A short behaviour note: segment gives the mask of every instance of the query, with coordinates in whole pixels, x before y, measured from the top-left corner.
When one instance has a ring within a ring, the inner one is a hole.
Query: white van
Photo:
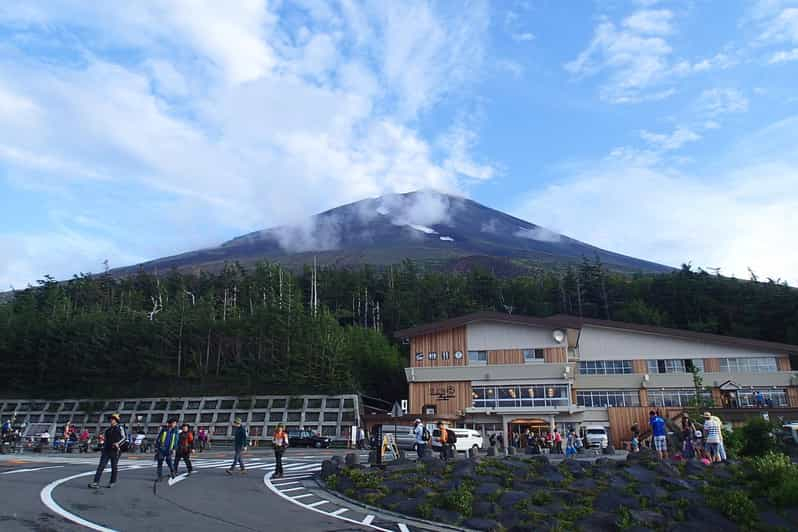
[[[455,450],[461,452],[465,452],[471,449],[478,450],[483,447],[483,438],[481,433],[477,430],[462,428],[447,428],[448,431],[452,431],[456,434],[457,440],[455,444]],[[431,442],[431,446],[434,451],[440,452],[440,430],[436,428],[432,433]]]
[[[602,426],[587,426],[585,429],[585,439],[587,448],[594,447],[598,447],[602,449],[606,448],[608,445],[608,433],[606,428]]]

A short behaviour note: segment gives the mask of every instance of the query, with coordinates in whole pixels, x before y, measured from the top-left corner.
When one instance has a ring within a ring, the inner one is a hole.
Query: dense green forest
[[[0,369],[4,393],[44,396],[124,396],[146,394],[361,392],[388,398],[401,397],[406,391],[402,370],[407,360],[406,347],[394,343],[393,330],[485,309],[539,316],[561,313],[650,324],[798,344],[798,291],[779,281],[737,280],[685,267],[671,274],[627,276],[607,271],[600,263],[585,260],[581,266],[558,272],[542,270],[523,277],[500,278],[487,271],[452,273],[428,271],[410,261],[381,271],[367,266],[359,270],[321,269],[315,274],[309,269],[294,275],[274,264],[261,264],[250,270],[230,264],[220,273],[149,275],[144,273],[118,280],[108,274],[77,276],[63,283],[47,277],[0,306]]]

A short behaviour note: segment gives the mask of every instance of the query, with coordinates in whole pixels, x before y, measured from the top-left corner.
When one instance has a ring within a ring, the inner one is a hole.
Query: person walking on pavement
[[[234,458],[230,468],[226,470],[227,475],[232,475],[236,465],[238,464],[242,475],[246,473],[244,464],[242,460],[242,455],[246,447],[247,439],[246,429],[242,425],[241,418],[235,418],[233,425],[235,427],[234,434]]]
[[[187,470],[187,475],[191,475],[193,471],[191,460],[191,455],[194,451],[194,435],[187,423],[184,423],[178,436],[178,442],[175,459],[174,468],[175,475],[177,475],[179,466],[181,459],[185,462]]]
[[[272,441],[275,457],[275,470],[272,476],[273,479],[278,479],[283,477],[283,470],[282,457],[289,445],[288,435],[284,429],[283,425],[278,425],[273,437]]]
[[[418,459],[422,459],[427,449],[427,444],[430,438],[429,432],[422,423],[421,419],[417,418],[414,423],[414,428],[413,430],[417,454]]]
[[[165,460],[169,470],[170,477],[174,478],[176,468],[173,459],[173,454],[177,447],[179,437],[177,427],[177,420],[173,418],[168,420],[167,426],[161,428],[156,441],[156,453],[155,457],[157,461],[157,480],[161,480],[163,476],[163,464]]]
[[[114,486],[117,481],[118,475],[118,463],[121,452],[122,443],[127,439],[123,429],[119,423],[120,419],[119,414],[115,413],[110,415],[110,426],[106,430],[104,434],[104,438],[99,465],[94,476],[93,482],[89,484],[89,488],[95,489],[99,488],[99,483],[101,476],[110,460],[112,470],[110,481],[107,487],[110,488]]]
[[[448,460],[449,456],[451,441],[452,440],[450,431],[445,427],[445,424],[440,420],[437,425],[440,433],[439,439],[440,443],[440,458],[444,461]]]

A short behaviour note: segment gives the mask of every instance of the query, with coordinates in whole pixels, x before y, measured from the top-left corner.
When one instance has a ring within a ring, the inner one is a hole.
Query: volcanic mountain
[[[174,268],[184,271],[219,270],[226,263],[238,262],[246,266],[262,260],[278,262],[293,268],[312,263],[315,256],[319,264],[346,267],[367,264],[379,266],[394,264],[410,259],[438,269],[461,270],[481,265],[501,275],[515,275],[537,267],[549,269],[582,262],[583,257],[593,261],[596,257],[610,269],[625,272],[668,272],[670,267],[608,251],[559,234],[464,198],[430,191],[418,191],[404,194],[392,194],[340,206],[313,216],[303,224],[277,227],[242,235],[218,246],[185,253],[115,270],[114,274],[125,275],[139,271],[164,272]]]

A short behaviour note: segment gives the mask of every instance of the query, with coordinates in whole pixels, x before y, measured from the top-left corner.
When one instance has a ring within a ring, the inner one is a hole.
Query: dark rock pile
[[[651,452],[643,451],[620,461],[600,458],[593,463],[568,460],[555,466],[544,456],[479,457],[445,464],[436,458],[426,457],[417,462],[396,462],[380,468],[358,465],[346,466],[340,460],[326,461],[322,468],[322,476],[328,487],[360,501],[414,517],[475,530],[578,530],[586,531],[647,530],[688,531],[693,530],[731,531],[759,527],[759,522],[774,524],[761,529],[779,530],[779,523],[798,524],[798,511],[766,508],[757,500],[753,518],[743,525],[735,516],[735,509],[724,503],[724,490],[733,488],[738,467],[724,464],[706,466],[697,461],[661,463]]]

